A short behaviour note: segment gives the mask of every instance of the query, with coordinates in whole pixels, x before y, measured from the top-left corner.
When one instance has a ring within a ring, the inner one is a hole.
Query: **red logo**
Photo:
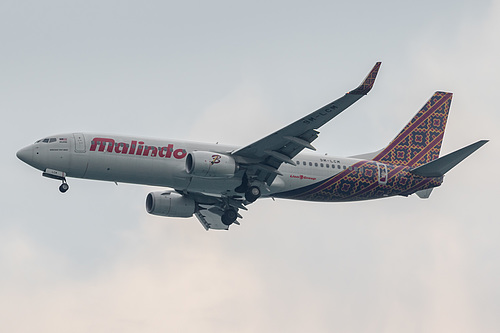
[[[210,162],[211,164],[212,165],[220,163],[221,157],[221,155],[220,155],[214,154],[216,155],[212,155],[213,160]]]
[[[166,146],[160,147],[146,145],[143,141],[139,141],[133,140],[129,143],[121,142],[115,142],[115,140],[110,138],[94,138],[91,142],[90,151],[108,152],[110,153],[125,154],[139,156],[147,156],[165,158],[171,158],[172,156],[177,159],[183,159],[187,154],[186,149],[174,149],[173,143]]]
[[[292,175],[294,174],[290,175],[290,178],[293,178],[303,180],[316,180],[316,178],[314,177],[310,177],[302,175]]]

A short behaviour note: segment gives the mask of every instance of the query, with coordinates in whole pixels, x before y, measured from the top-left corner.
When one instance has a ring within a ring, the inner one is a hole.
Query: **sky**
[[[2,154],[0,229],[0,329],[7,332],[203,332],[335,332],[497,332],[500,328],[500,230],[498,214],[500,115],[497,109],[500,45],[500,1],[251,1],[57,1],[4,1],[0,2],[0,95]],[[196,219],[171,219],[148,215],[144,209],[145,196],[159,188],[73,179],[66,194],[58,193],[59,184],[15,158],[16,151],[46,136],[59,133],[95,132],[247,145],[343,95],[362,81],[377,60],[383,63],[372,92],[324,127],[314,144],[319,152],[335,156],[355,155],[384,148],[436,90],[455,93],[441,153],[447,153],[484,138],[492,141],[447,174],[444,184],[425,201],[413,196],[354,203],[316,203],[281,200],[259,200],[245,213],[240,226],[232,226],[228,232],[206,231]]]

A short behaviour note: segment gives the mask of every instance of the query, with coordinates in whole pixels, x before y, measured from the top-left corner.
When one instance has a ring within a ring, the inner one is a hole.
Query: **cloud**
[[[250,76],[245,78],[222,98],[210,105],[198,115],[192,119],[189,136],[193,141],[212,142],[219,142],[229,144],[245,144],[256,140],[277,129],[271,125],[276,122],[273,114],[266,103],[257,81]]]

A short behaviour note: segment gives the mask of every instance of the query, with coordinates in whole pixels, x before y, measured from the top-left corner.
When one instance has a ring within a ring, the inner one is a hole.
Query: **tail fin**
[[[435,160],[413,169],[409,171],[414,174],[426,177],[438,177],[442,176],[486,143],[489,141],[487,140],[482,140],[475,143],[460,149]]]
[[[383,163],[416,167],[427,163],[438,158],[440,151],[452,98],[452,93],[440,92],[435,92],[434,94],[422,108],[397,136],[391,143],[373,158],[374,161],[378,161]]]

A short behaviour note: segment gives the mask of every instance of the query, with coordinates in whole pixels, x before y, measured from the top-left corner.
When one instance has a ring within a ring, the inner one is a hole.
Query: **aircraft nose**
[[[16,156],[21,160],[26,163],[30,165],[33,163],[33,151],[32,147],[28,146],[28,147],[23,148],[16,153]]]

